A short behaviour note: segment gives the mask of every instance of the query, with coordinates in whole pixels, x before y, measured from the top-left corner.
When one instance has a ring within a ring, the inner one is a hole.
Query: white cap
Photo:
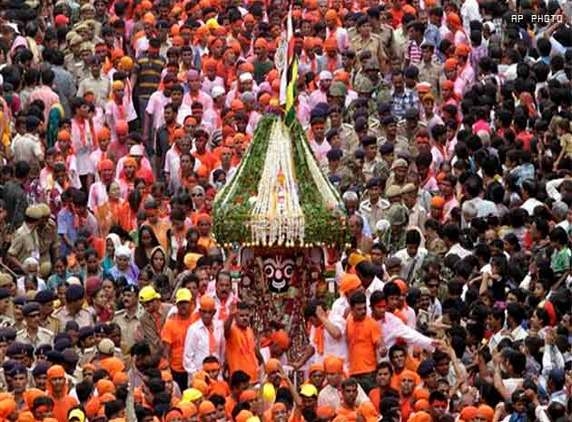
[[[220,96],[225,94],[225,89],[222,87],[218,85],[215,85],[211,90],[211,96],[212,98],[216,98]]]
[[[320,81],[325,80],[332,80],[333,78],[333,76],[331,72],[327,71],[321,71],[319,74],[319,79]]]
[[[240,82],[244,82],[253,81],[253,75],[249,72],[244,72],[246,73],[242,73],[239,77],[239,80]]]
[[[82,284],[79,278],[74,276],[72,276],[67,278],[66,283],[69,285],[79,285],[81,286]]]
[[[142,145],[136,144],[131,147],[129,151],[129,155],[134,156],[143,156],[144,154],[144,149]]]

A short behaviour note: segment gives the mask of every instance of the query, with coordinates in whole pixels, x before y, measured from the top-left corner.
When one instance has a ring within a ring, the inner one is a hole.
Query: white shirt
[[[348,308],[349,310],[349,302],[347,298],[343,295],[342,295],[334,301],[332,305],[332,309],[330,314],[330,318],[339,317],[345,320],[345,313]]]
[[[526,210],[530,216],[534,216],[534,209],[538,206],[545,206],[545,204],[535,198],[529,198],[519,207]]]
[[[102,182],[98,181],[93,183],[90,187],[88,199],[88,208],[93,212],[95,212],[97,208],[102,205],[108,201],[108,195],[106,187]]]
[[[368,307],[368,311],[369,309],[369,301],[372,293],[376,291],[383,291],[383,290],[385,283],[376,276],[375,276],[373,280],[366,290],[365,289],[365,294],[367,299]]]
[[[423,263],[424,259],[428,253],[426,249],[419,247],[417,252],[415,256],[411,257],[408,252],[406,248],[401,249],[393,255],[401,260],[401,277],[408,281],[413,281],[410,280],[421,267]]]
[[[472,254],[471,252],[464,248],[458,243],[455,243],[449,250],[445,255],[446,256],[453,254],[454,254],[458,255],[461,259]]]
[[[324,347],[323,354],[319,354],[316,348],[315,336],[316,334],[316,327],[312,325],[310,329],[309,338],[310,344],[314,347],[315,351],[314,355],[310,359],[307,363],[308,365],[313,363],[322,362],[325,356],[336,356],[344,359],[348,357],[345,333],[346,322],[345,319],[330,313],[328,316],[328,320],[341,331],[342,335],[339,339],[336,339],[329,334],[328,330],[324,329]]]
[[[190,374],[194,374],[202,369],[203,361],[206,357],[212,355],[209,348],[209,336],[208,329],[200,318],[188,328],[185,340],[183,361],[183,365],[186,371]],[[216,351],[214,354],[220,361],[224,355],[224,339],[223,326],[221,321],[213,320],[214,330],[214,334],[216,341]]]
[[[398,338],[405,340],[409,346],[418,347],[425,350],[431,351],[435,350],[432,344],[432,339],[419,333],[414,329],[403,323],[401,319],[393,314],[386,312],[383,320],[379,321],[381,328],[385,346],[388,348],[395,344]]]
[[[479,6],[476,0],[465,0],[462,6],[460,11],[464,29],[466,33],[470,33],[470,21],[482,21],[481,15],[479,10]]]

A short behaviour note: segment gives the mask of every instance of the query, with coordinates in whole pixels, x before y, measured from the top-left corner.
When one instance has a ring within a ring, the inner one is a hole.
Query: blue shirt
[[[76,242],[77,236],[77,231],[75,227],[75,217],[73,212],[66,208],[62,208],[57,215],[57,219],[58,235],[65,235],[72,244]],[[66,243],[62,241],[60,247],[60,252],[63,257],[71,253],[72,247],[67,245]]]

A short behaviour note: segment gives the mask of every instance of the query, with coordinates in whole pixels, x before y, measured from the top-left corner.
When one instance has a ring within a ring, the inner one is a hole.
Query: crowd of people
[[[199,422],[223,421],[564,422],[572,419],[572,253],[572,19],[569,1],[407,0],[183,0],[3,0],[0,7],[0,422]],[[306,331],[304,347],[294,353],[288,326],[261,333],[251,325],[257,310],[242,287],[245,277],[234,249],[225,250],[212,235],[215,193],[233,180],[262,115],[280,109],[281,66],[287,41],[299,61],[295,109],[319,166],[339,192],[347,212],[349,243],[328,251],[324,270],[336,273],[328,289],[312,289],[313,297],[300,297]],[[286,40],[288,14],[294,26],[292,40]]]

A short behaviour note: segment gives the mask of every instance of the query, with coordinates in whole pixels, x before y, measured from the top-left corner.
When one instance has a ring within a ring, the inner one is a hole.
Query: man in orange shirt
[[[341,406],[336,409],[336,414],[345,418],[349,421],[357,421],[357,413],[358,407],[357,403],[358,389],[358,382],[353,378],[348,378],[342,382],[342,401]]]
[[[393,369],[391,364],[387,361],[383,361],[378,364],[376,372],[376,387],[372,389],[369,393],[369,397],[375,408],[378,409],[381,401],[386,392],[391,389],[390,384],[393,373]]]
[[[413,411],[413,405],[412,400],[417,378],[414,372],[406,369],[401,373],[400,378],[400,395],[401,413],[403,420],[407,420],[409,416]]]
[[[177,383],[182,391],[186,389],[188,385],[188,375],[184,368],[183,363],[184,346],[187,330],[192,321],[192,294],[190,290],[186,288],[181,288],[177,290],[175,297],[176,299],[177,313],[167,319],[161,331],[161,339],[163,343],[163,357],[169,361],[173,378]]]
[[[68,388],[65,371],[63,367],[59,365],[54,365],[47,370],[47,395],[53,399],[54,405],[53,416],[60,422],[67,422],[69,410],[78,405],[78,401],[74,398],[68,395]]]
[[[263,364],[263,360],[257,347],[253,330],[250,326],[251,309],[245,302],[239,302],[236,306],[236,312],[232,312],[230,316],[224,324],[224,333],[226,341],[226,357],[230,375],[240,369],[250,376],[252,383],[256,383],[259,378],[258,369],[258,364]]]
[[[349,366],[349,374],[358,381],[367,394],[375,385],[375,373],[378,359],[386,353],[382,338],[380,326],[374,319],[367,315],[367,299],[365,293],[361,292],[356,292],[350,298],[350,306],[351,312],[347,319],[346,332],[348,346]]]

